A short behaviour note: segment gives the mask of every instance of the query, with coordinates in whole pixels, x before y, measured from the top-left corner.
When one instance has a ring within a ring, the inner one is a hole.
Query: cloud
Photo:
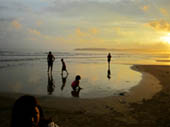
[[[130,36],[134,36],[134,32],[128,30],[127,32],[125,29],[121,29],[120,27],[117,27],[113,29],[116,34],[120,36],[126,37]]]
[[[146,12],[147,10],[148,12],[149,6],[146,5],[141,8],[141,9]]]
[[[169,22],[164,20],[159,20],[161,21],[153,21],[147,24],[148,25],[154,29],[154,30],[161,31],[170,32],[170,23]]]
[[[95,35],[99,33],[99,30],[96,28],[91,28],[89,31],[90,33]]]
[[[17,29],[21,28],[22,26],[17,20],[13,20],[11,23],[12,26]]]
[[[76,35],[79,36],[87,36],[87,33],[81,31],[80,28],[77,28],[75,31]]]
[[[38,36],[42,34],[37,30],[35,29],[29,29],[31,28],[28,29],[29,33],[30,33],[37,36],[38,34]]]
[[[160,12],[164,15],[167,16],[168,14],[167,10],[163,8],[160,8]]]
[[[44,23],[41,21],[37,21],[36,24],[38,26],[40,26]]]
[[[125,2],[129,1],[130,2],[135,2],[140,0],[57,0],[64,3],[78,2],[92,2],[105,3],[114,3],[121,2]]]
[[[135,2],[139,0],[54,0],[54,2],[53,2],[45,9],[46,13],[50,13],[53,14],[61,16],[59,17],[73,18],[74,16],[74,19],[79,18],[79,19],[92,20],[104,21],[108,21],[114,19],[112,18],[116,19],[122,17],[128,17],[132,16],[136,17],[140,17],[144,15],[136,4]]]
[[[80,30],[82,29],[78,28],[75,30],[75,34],[80,37],[92,37],[93,35],[97,35],[99,32],[100,31],[96,28],[89,28],[85,30]]]

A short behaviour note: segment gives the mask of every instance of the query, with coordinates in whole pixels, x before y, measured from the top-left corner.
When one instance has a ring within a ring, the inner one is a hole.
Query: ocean
[[[169,65],[170,60],[169,53],[150,53],[119,51],[111,51],[112,57],[111,63],[109,68],[107,61],[107,51],[75,51],[75,50],[67,52],[68,51],[52,51],[52,52],[56,59],[53,66],[53,73],[48,75],[47,70],[47,57],[48,51],[20,51],[4,50],[0,49],[0,92],[21,93],[25,94],[42,95],[48,96],[71,97],[90,98],[94,98],[112,96],[117,96],[121,93],[129,92],[131,88],[135,87],[142,79],[142,73],[132,70],[131,68],[134,64],[149,65]],[[72,81],[74,81],[76,75],[81,75],[80,85],[83,89],[76,93],[72,90],[71,85]],[[64,59],[69,73],[68,76],[65,72],[62,76],[61,74],[61,58]]]

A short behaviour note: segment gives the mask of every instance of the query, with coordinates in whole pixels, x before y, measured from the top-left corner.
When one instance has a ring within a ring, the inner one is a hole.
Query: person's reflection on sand
[[[111,78],[111,75],[110,64],[108,64],[107,77],[110,81]]]
[[[48,73],[48,82],[47,91],[50,96],[53,92],[55,87],[53,78],[52,73]]]
[[[79,97],[79,94],[82,88],[79,88],[76,90],[71,91],[71,95],[74,97]]]
[[[62,72],[61,76],[62,80],[62,84],[61,88],[62,92],[64,88],[67,80],[68,74],[68,73],[64,76]]]
[[[111,77],[111,73],[110,69],[108,69],[107,73],[107,77],[110,81]]]

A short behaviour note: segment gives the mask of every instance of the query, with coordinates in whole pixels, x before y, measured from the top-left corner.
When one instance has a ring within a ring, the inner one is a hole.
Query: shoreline
[[[168,116],[170,112],[168,107],[170,107],[170,86],[166,85],[170,82],[169,76],[170,78],[170,66],[148,65],[134,65],[132,68],[133,70],[141,72],[143,75],[141,82],[136,86],[132,88],[130,93],[125,94],[125,96],[111,97],[93,99],[71,98],[50,97],[44,96],[39,96],[37,97],[44,110],[47,117],[53,116],[54,121],[62,127],[77,127],[81,125],[83,127],[89,126],[92,127],[100,127],[105,126],[107,127],[112,126],[117,127],[121,126],[142,127],[157,125],[157,119],[160,123],[160,127],[162,124],[166,125],[170,122]],[[16,94],[15,97],[12,93],[10,94],[0,93],[1,103],[0,109],[0,113],[2,116],[7,112],[8,112],[3,119],[1,118],[0,120],[2,127],[9,126],[10,117],[10,113],[13,103],[21,94]],[[146,99],[141,99],[140,97],[141,93],[139,92],[143,86],[145,87],[149,85],[153,86],[157,85],[155,88],[157,91],[156,95],[146,94]],[[138,97],[133,95],[138,93]],[[4,112],[3,109],[7,109]],[[161,122],[164,121],[164,123]]]

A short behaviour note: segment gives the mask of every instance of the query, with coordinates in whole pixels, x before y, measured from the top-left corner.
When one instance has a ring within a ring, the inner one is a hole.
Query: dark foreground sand
[[[143,73],[143,79],[140,83],[138,87],[133,88],[131,93],[128,93],[123,96],[115,97],[111,97],[96,99],[62,98],[50,97],[40,96],[42,97],[37,97],[44,110],[47,117],[52,116],[55,122],[61,127],[170,127],[170,66],[144,65],[136,65],[132,67],[132,68]],[[8,127],[10,122],[10,115],[13,103],[14,103],[16,98],[22,95],[18,94],[12,95],[14,94],[1,93],[0,98],[0,127]],[[158,92],[153,97],[152,92]],[[141,96],[145,96],[143,100]],[[149,87],[153,85],[155,87]],[[148,89],[152,88],[153,90]]]

